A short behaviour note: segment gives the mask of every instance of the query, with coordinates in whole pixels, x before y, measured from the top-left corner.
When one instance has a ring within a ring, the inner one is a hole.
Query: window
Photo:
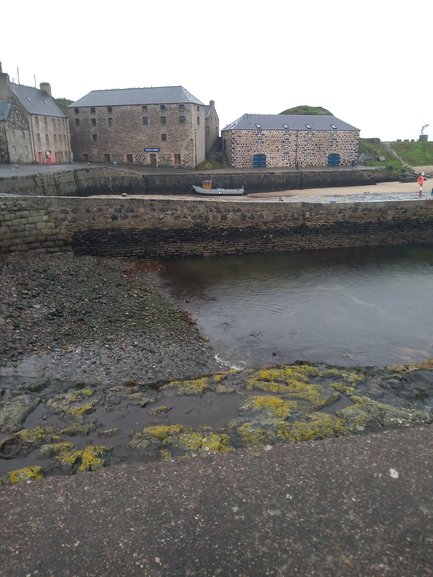
[[[54,135],[54,143],[56,147],[57,144],[57,135]]]
[[[200,125],[200,118],[198,115],[197,120],[197,125]]]
[[[48,126],[47,117],[44,117],[44,125],[47,130]]]
[[[181,115],[180,117],[179,115],[179,123],[184,124],[186,120],[185,116]]]
[[[112,114],[112,107],[110,106],[107,107],[107,112],[108,114]]]
[[[143,105],[142,107],[142,111],[145,112],[147,112],[147,105]]]
[[[23,132],[22,130],[22,138],[25,140],[26,135],[24,130]]]
[[[289,161],[289,155],[288,153],[284,153],[283,157],[283,161],[287,161],[285,162]]]
[[[79,118],[75,118],[75,126],[78,127],[80,126],[80,120]]]
[[[38,129],[39,127],[39,119],[36,115],[35,120],[35,124]]]
[[[179,104],[179,111],[184,111],[185,109],[185,105],[183,104]]]
[[[337,129],[336,125],[332,124],[331,123],[331,127],[333,130],[337,130]]]
[[[160,119],[161,124],[164,124],[165,125],[167,121],[167,120],[166,116],[161,116]]]
[[[77,116],[79,113],[79,108],[75,108],[74,111]]]
[[[166,141],[167,139],[167,134],[163,133],[161,135],[161,139],[162,141]]]
[[[91,107],[91,114],[95,114],[96,112],[95,107]]]
[[[56,127],[56,119],[54,118],[52,118],[52,122],[54,130]]]
[[[93,142],[97,142],[98,138],[97,140],[97,134],[93,134],[92,136]]]
[[[263,141],[262,139],[258,139],[256,142],[257,147],[262,147],[263,145]]]
[[[147,125],[149,124],[149,120],[147,116],[145,117],[143,117],[143,125]]]
[[[38,143],[42,142],[41,141],[41,137],[40,133],[36,133],[38,134],[36,135]]]
[[[107,120],[109,128],[110,127],[113,125],[113,120],[110,116]]]
[[[45,136],[46,144],[49,145],[49,136],[47,133]]]
[[[165,104],[161,104],[160,107],[161,110],[166,110],[166,105]]]
[[[311,125],[307,123],[306,125],[305,123],[305,125],[308,130],[311,130]]]
[[[286,138],[284,140],[284,147],[287,148],[289,147],[289,140],[290,139]]]
[[[92,117],[91,122],[92,127],[95,127],[96,125],[96,120],[97,119],[93,118]]]

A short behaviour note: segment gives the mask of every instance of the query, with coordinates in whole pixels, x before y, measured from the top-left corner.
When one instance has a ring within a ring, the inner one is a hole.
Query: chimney
[[[41,84],[40,82],[40,90],[44,92],[49,96],[52,96],[50,84],[46,82],[42,82]]]
[[[8,101],[10,96],[10,92],[9,88],[10,82],[9,76],[7,73],[3,73],[1,63],[0,64],[0,100],[3,100]]]

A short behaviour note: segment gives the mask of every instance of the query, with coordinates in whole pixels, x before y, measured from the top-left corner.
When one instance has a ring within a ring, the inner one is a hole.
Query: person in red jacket
[[[423,186],[425,178],[424,177],[424,172],[422,172],[420,176],[419,176],[417,180],[419,187],[419,195],[421,198],[423,191]]]

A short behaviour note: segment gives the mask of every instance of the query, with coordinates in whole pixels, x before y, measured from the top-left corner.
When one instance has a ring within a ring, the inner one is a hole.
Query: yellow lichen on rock
[[[202,395],[209,385],[208,380],[206,377],[190,380],[175,380],[170,382],[162,388],[164,389],[169,388],[176,388],[178,393],[178,394],[191,395]]]
[[[254,375],[257,380],[268,381],[285,382],[287,383],[293,379],[297,380],[306,381],[310,378],[319,374],[319,369],[313,365],[305,364],[294,365],[285,365],[278,367],[272,367],[256,371]]]
[[[65,412],[71,415],[71,416],[80,418],[95,411],[95,403],[94,401],[90,401],[81,405],[77,406],[73,406],[65,408]]]
[[[109,451],[108,447],[103,446],[89,445],[82,451],[79,457],[80,460],[79,471],[86,471],[95,470],[100,468],[104,466],[105,462],[103,456]]]
[[[236,429],[243,443],[248,446],[262,446],[266,444],[269,440],[269,436],[266,430],[262,428],[255,428],[250,422],[246,422],[239,426]]]
[[[48,456],[61,454],[70,452],[74,446],[73,442],[62,441],[64,442],[53,443],[42,445],[39,450],[42,455],[48,455]]]
[[[109,448],[101,445],[89,445],[83,449],[72,451],[73,444],[64,442],[54,446],[55,461],[64,468],[70,468],[75,469],[81,472],[95,470],[105,465],[104,455],[109,452]]]
[[[328,413],[316,412],[309,415],[307,421],[296,421],[278,429],[277,436],[286,441],[293,442],[300,442],[339,436],[348,432],[347,428],[341,420]]]
[[[38,466],[31,466],[20,469],[18,469],[8,472],[8,482],[12,484],[16,484],[24,482],[32,481],[37,480],[43,478],[43,471],[42,467]]]
[[[54,440],[58,440],[61,438],[54,431],[53,427],[47,426],[38,426],[33,428],[23,429],[17,433],[17,435],[23,444],[32,445],[49,441]]]
[[[176,435],[182,432],[184,428],[180,425],[173,424],[175,425],[160,425],[150,426],[143,429],[142,434],[150,436],[160,440],[166,440],[171,436]]]
[[[279,419],[286,419],[298,406],[297,402],[285,400],[279,397],[268,395],[270,396],[255,396],[250,399],[243,405],[242,409],[252,409],[258,411],[264,411]]]
[[[199,431],[192,431],[183,432],[178,438],[176,442],[176,445],[189,451],[209,453],[225,452],[235,450],[230,445],[230,437],[226,434],[210,433]]]

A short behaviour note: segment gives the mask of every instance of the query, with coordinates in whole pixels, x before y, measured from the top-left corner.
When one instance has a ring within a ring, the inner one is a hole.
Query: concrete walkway
[[[142,465],[119,466],[65,478],[49,478],[21,486],[2,487],[0,494],[0,508],[2,515],[0,549],[0,577],[270,577],[433,577],[433,425],[416,428],[245,451]]]

